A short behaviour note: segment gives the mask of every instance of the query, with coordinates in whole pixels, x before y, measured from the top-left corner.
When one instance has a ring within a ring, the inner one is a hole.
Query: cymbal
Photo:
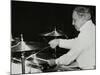
[[[63,34],[62,34],[56,30],[56,27],[55,30],[51,32],[44,34],[41,35],[43,36],[63,36]]]
[[[32,50],[35,51],[39,50],[47,46],[48,45],[43,43],[37,42],[26,42],[24,41],[22,42],[23,41],[19,42],[15,45],[13,46],[11,46],[11,51],[13,52],[17,52],[30,51]]]
[[[12,46],[11,50],[15,52],[19,52],[20,50],[20,52],[24,51],[28,51],[33,49],[31,48],[24,42],[20,42],[18,43],[17,44],[17,45]],[[35,49],[35,48],[34,47],[34,49]]]
[[[12,52],[21,52],[26,51],[35,50],[39,49],[39,47],[36,43],[32,44],[28,44],[25,42],[20,42],[15,45],[11,47]]]
[[[40,49],[46,46],[45,44],[38,42],[25,42],[23,38],[23,35],[21,33],[21,41],[19,42],[15,45],[11,46],[11,51],[14,52],[22,52],[34,50]]]

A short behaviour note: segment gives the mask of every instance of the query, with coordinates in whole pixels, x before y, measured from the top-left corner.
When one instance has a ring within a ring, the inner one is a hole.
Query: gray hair
[[[85,19],[90,19],[91,17],[90,9],[86,7],[77,7],[73,10],[76,11],[79,17],[83,17],[83,16],[87,18]]]

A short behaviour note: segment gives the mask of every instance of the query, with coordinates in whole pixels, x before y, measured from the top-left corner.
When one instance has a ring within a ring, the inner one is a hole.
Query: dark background
[[[73,38],[77,36],[78,34],[78,33],[72,25],[72,12],[75,7],[79,6],[83,6],[85,5],[79,5],[63,4],[47,3],[32,2],[16,1],[11,1],[11,33],[13,37],[13,38],[18,37],[20,37],[20,34],[23,34],[24,38],[24,40],[29,41],[40,41],[39,38],[41,37],[40,34],[48,32],[51,32],[54,28],[55,26],[66,34],[69,38]],[[95,6],[85,6],[86,7],[90,7],[91,11],[92,17],[93,22],[95,23]]]

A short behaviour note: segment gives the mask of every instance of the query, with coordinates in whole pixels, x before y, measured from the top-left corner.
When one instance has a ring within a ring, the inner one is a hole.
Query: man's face
[[[77,13],[77,12],[74,11],[73,14],[72,19],[73,17],[73,22],[72,23],[75,27],[78,31],[83,24],[83,22],[84,18],[80,18]]]

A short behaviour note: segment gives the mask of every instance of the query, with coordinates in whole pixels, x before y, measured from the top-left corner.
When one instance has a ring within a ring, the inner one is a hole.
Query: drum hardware
[[[47,60],[40,58],[37,57],[36,54],[32,54],[32,55],[25,59],[27,60],[32,57],[34,59],[29,62],[32,63],[27,65],[30,67],[30,72],[31,70],[31,68],[36,68],[41,70],[42,71],[43,71],[45,67],[41,64],[43,64],[41,61],[48,63],[50,61],[48,60]],[[47,65],[47,67],[48,67],[48,66]]]
[[[23,39],[23,35],[21,33],[21,42],[17,43],[17,45],[11,47],[13,53],[14,52],[21,52],[21,56],[22,68],[22,74],[25,74],[25,51],[28,51],[33,50],[27,45],[26,44]]]
[[[37,54],[42,51],[45,50],[45,49],[51,47],[49,46],[46,47],[34,54],[33,54],[27,58],[25,59],[30,59],[28,58],[33,57],[33,61],[37,63],[38,66],[38,64],[37,60],[41,60],[46,62],[49,63],[49,60],[47,60],[36,57],[36,53]],[[42,34],[42,36],[47,36],[45,37],[51,36],[55,38],[56,40],[58,36],[62,36],[64,35],[60,33],[56,30],[56,26],[54,30],[55,31],[49,32],[51,33]],[[54,49],[55,51],[55,59],[56,57],[56,48]]]
[[[41,35],[46,37],[50,36],[54,37],[55,41],[57,38],[57,37],[65,35],[66,39],[68,37],[64,34],[63,33],[59,33],[62,32],[63,31],[58,30],[61,31],[59,32],[57,31],[56,26],[55,26],[54,30],[51,32],[44,34]],[[55,52],[54,54],[55,56],[56,59],[56,47],[54,48]]]
[[[33,62],[35,62],[28,66],[34,67],[38,66],[36,67],[42,69],[42,68],[39,64],[38,60],[41,60],[46,62],[49,63],[49,60],[41,59],[43,58],[39,58],[35,55],[42,51],[50,47],[51,46],[48,46],[42,49],[34,54],[33,54],[30,56],[26,58],[25,56],[25,52],[33,50],[37,50],[38,48],[34,46],[33,48],[26,44],[27,43],[23,40],[23,36],[21,33],[21,41],[19,42],[15,45],[10,48],[12,48],[12,52],[21,52],[21,61],[20,61],[22,64],[22,74],[25,74],[25,60],[27,60],[31,57],[33,57]],[[56,30],[56,26],[55,29],[51,32],[44,34],[41,35],[46,37],[51,36],[55,38],[56,39],[58,38],[56,37],[62,36],[64,35],[60,33]],[[56,57],[56,48],[54,49],[55,51],[55,59]],[[17,61],[16,58],[15,60]],[[30,67],[30,69],[31,69],[31,68]]]
[[[22,64],[22,74],[25,74],[25,60],[29,59],[25,57],[25,53],[29,51],[40,49],[38,47],[34,46],[30,46],[27,44],[25,43],[27,42],[24,42],[22,33],[21,35],[21,41],[19,42],[15,45],[11,47],[12,52],[21,52],[21,61],[20,61],[18,59],[17,59],[13,58],[12,60],[16,60],[16,62],[18,60],[18,63],[19,62],[23,63]],[[35,60],[37,59],[36,55],[32,56],[34,57],[34,61],[35,65],[38,65],[39,67],[38,61]],[[48,45],[47,47],[46,47],[41,50],[37,52],[36,53],[36,54],[40,52],[49,47]],[[36,43],[35,42],[35,44],[36,44]],[[39,45],[40,45],[40,44],[39,43]]]
[[[27,60],[32,57],[33,58],[33,62],[37,65],[39,65],[38,61],[36,60],[41,60],[46,62],[50,62],[49,61],[41,58],[39,58],[35,55],[42,51],[48,48],[49,47],[51,46],[48,46],[39,51],[34,54],[33,54],[26,58],[26,60]]]
[[[35,68],[36,65],[38,69],[39,67],[42,71],[43,67],[41,66],[40,65],[39,61],[43,61],[48,63],[49,61],[50,60],[46,60],[41,58],[39,58],[35,55],[40,52],[40,51],[36,53],[31,55],[32,56],[27,57],[26,60],[30,59],[28,58],[33,58],[33,60],[31,60],[32,62],[33,67]],[[35,65],[35,66],[34,67],[34,65]]]

